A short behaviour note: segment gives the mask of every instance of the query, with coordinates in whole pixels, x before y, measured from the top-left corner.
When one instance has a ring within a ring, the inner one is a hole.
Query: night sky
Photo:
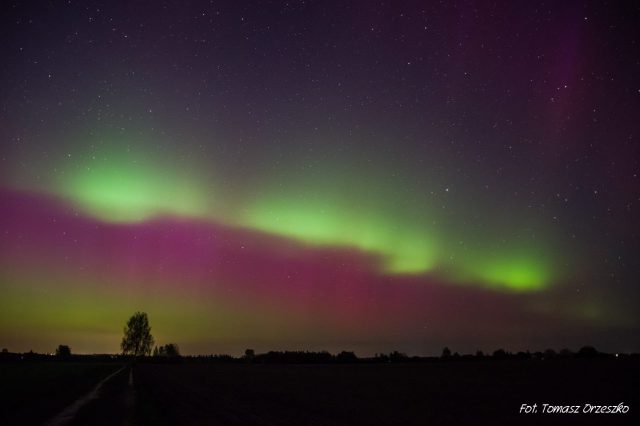
[[[455,351],[575,349],[588,344],[606,351],[640,351],[640,45],[640,8],[630,2],[495,2],[307,1],[295,2],[32,1],[1,3],[0,32],[0,345],[12,351],[51,351],[59,344],[68,344],[74,352],[118,352],[124,323],[135,310],[147,311],[157,343],[177,342],[183,353],[241,353],[245,350],[354,350],[359,355],[398,350],[414,355],[437,355],[445,344]]]

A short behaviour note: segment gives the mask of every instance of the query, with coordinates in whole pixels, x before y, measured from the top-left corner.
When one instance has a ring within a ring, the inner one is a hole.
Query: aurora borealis
[[[637,114],[640,110],[638,6],[584,2],[539,3],[429,2],[111,2],[107,5],[91,2],[11,2],[2,5],[2,49],[0,128],[0,346],[16,351],[48,351],[62,343],[79,352],[117,352],[124,321],[136,310],[148,312],[157,343],[177,342],[185,353],[240,353],[246,348],[375,352],[399,350],[412,354],[436,354],[445,344],[456,351],[546,349],[589,344],[610,351],[640,350],[638,343],[640,156]]]

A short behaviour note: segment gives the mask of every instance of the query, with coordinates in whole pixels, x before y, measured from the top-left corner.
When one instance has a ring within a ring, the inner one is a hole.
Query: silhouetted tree
[[[559,356],[563,358],[570,358],[574,355],[572,351],[566,348],[564,348],[559,352]]]
[[[8,353],[8,349],[7,348],[3,348],[2,351],[2,353],[6,354]]]
[[[178,344],[170,343],[165,345],[158,347],[160,348],[156,347],[158,356],[171,357],[178,357],[180,356]]]
[[[374,359],[375,359],[376,362],[381,362],[385,363],[389,362],[389,356],[383,353],[379,353],[381,354],[376,354]]]
[[[390,362],[405,362],[409,359],[407,355],[403,353],[396,351],[394,351],[389,354],[389,358]]]
[[[255,351],[252,349],[246,349],[244,355],[245,360],[250,362],[254,360],[255,356]]]
[[[577,356],[583,358],[593,358],[597,357],[599,353],[598,352],[594,347],[590,346],[584,346],[578,351]]]
[[[325,351],[318,352],[286,351],[282,352],[276,351],[269,351],[268,353],[256,355],[255,362],[260,363],[331,363],[334,359],[330,353]]]
[[[153,350],[152,356],[156,357],[159,356],[159,351],[158,346],[155,346]]]
[[[153,346],[154,342],[153,336],[152,336],[147,314],[143,312],[136,312],[128,321],[126,326],[124,329],[124,336],[121,343],[121,349],[125,355],[129,354],[135,357],[149,355]]]
[[[358,359],[354,352],[344,351],[343,351],[336,355],[336,360],[339,362],[343,362],[347,363],[352,362],[356,362]]]
[[[63,358],[67,358],[71,356],[71,350],[69,346],[67,345],[59,345],[56,349],[55,353],[57,357]]]
[[[484,357],[484,353],[480,350],[477,350],[475,356],[479,358],[480,358]]]
[[[557,357],[557,354],[555,350],[551,349],[546,349],[544,352],[544,358],[547,359],[552,359]]]
[[[507,352],[503,349],[498,349],[494,351],[492,357],[498,359],[503,359],[507,357]]]
[[[444,347],[442,351],[441,359],[442,358],[450,358],[452,354],[451,351],[448,347]]]

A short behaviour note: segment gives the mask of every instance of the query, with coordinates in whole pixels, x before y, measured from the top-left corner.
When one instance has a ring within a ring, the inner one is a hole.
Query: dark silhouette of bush
[[[513,354],[513,358],[518,359],[531,359],[532,357],[531,353],[528,351],[520,351],[514,355]]]
[[[124,336],[121,343],[121,348],[124,355],[132,355],[135,357],[150,355],[154,342],[153,336],[152,336],[147,314],[143,312],[136,312],[128,321],[126,326],[124,329]]]
[[[558,355],[561,358],[572,358],[574,355],[572,351],[566,348],[565,348],[561,350]]]
[[[251,362],[254,360],[255,356],[255,351],[252,349],[246,349],[244,354],[244,358],[247,362]]]
[[[210,355],[204,355],[188,356],[182,357],[182,362],[203,363],[238,363],[242,360],[227,354],[212,354]]]
[[[354,352],[343,351],[336,355],[336,361],[342,363],[349,363],[356,362],[359,360],[358,359]]]
[[[170,343],[159,347],[155,347],[153,352],[153,356],[166,357],[173,358],[180,357],[180,353],[178,345],[174,343]]]
[[[599,355],[599,353],[594,347],[590,346],[585,346],[580,349],[576,355],[576,357],[583,358],[597,358]]]
[[[67,358],[71,357],[71,350],[69,346],[67,345],[60,345],[56,348],[55,352],[56,356],[62,358]]]
[[[452,355],[451,351],[448,347],[444,347],[442,351],[441,358],[446,359],[450,358]]]
[[[496,359],[503,359],[507,358],[508,354],[507,353],[504,349],[498,349],[493,352],[492,357]]]
[[[255,356],[255,362],[262,363],[291,363],[295,364],[310,363],[330,363],[334,362],[334,357],[330,353],[325,351],[319,352],[297,351],[286,351],[282,352],[276,351],[271,351],[265,354],[259,354]]]
[[[409,358],[405,353],[403,353],[396,351],[394,351],[389,354],[389,358],[390,362],[395,362],[393,363],[402,362],[406,362],[410,359]]]
[[[388,363],[389,361],[389,356],[385,354],[381,353],[380,354],[376,353],[374,357],[374,362]]]

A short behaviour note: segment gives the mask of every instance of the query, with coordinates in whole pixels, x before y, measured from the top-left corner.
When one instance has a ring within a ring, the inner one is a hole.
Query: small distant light
[[[617,354],[616,352],[615,357],[618,358],[619,356],[618,352]]]

